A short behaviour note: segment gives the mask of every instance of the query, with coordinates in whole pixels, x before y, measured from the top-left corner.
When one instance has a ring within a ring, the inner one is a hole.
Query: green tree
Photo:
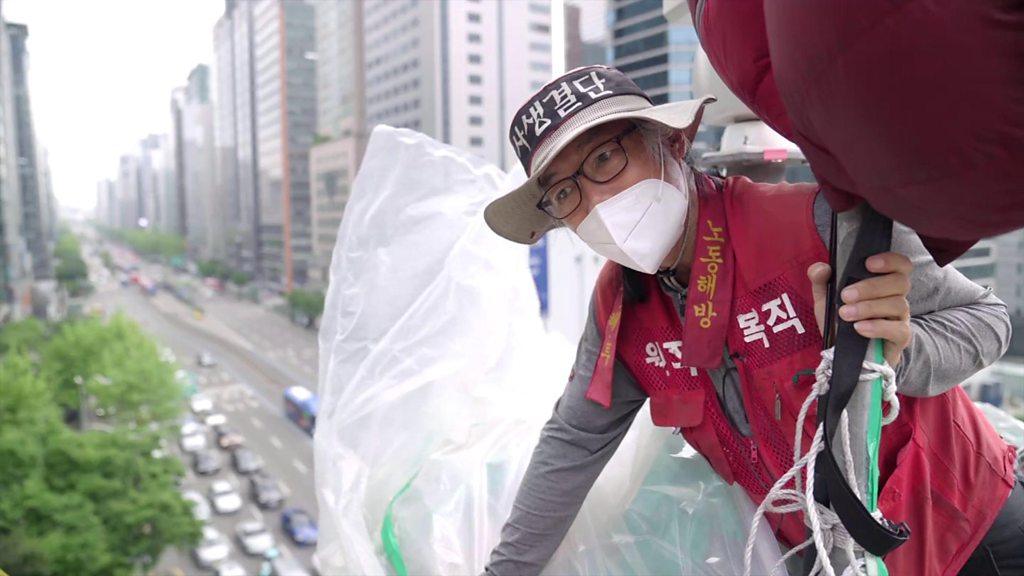
[[[46,380],[52,385],[55,402],[69,412],[78,414],[84,404],[83,399],[93,399],[96,408],[102,409],[111,425],[134,423],[138,426],[171,421],[181,410],[182,389],[173,377],[173,367],[160,361],[159,352],[154,342],[146,336],[136,324],[118,313],[107,322],[94,318],[86,318],[65,324],[42,350],[42,367]]]
[[[289,306],[292,312],[293,316],[297,314],[304,316],[307,320],[307,325],[311,325],[322,313],[324,308],[325,294],[321,291],[295,289],[288,293],[286,299]]]
[[[236,270],[232,270],[229,277],[230,282],[240,287],[245,285],[249,283],[251,279],[249,275],[243,272]]]
[[[77,239],[66,227],[60,233],[54,252],[58,262],[55,274],[59,283],[65,286],[71,296],[79,296],[87,293],[92,289],[88,281],[88,267],[82,258],[80,245]]]
[[[128,575],[146,558],[155,560],[167,546],[187,547],[197,543],[201,528],[174,485],[184,470],[177,459],[154,459],[150,453],[158,446],[159,436],[151,431],[118,427],[109,432],[92,431],[77,433],[63,425],[49,385],[34,370],[32,362],[21,352],[8,352],[0,360],[0,462],[4,462],[0,480],[0,566],[11,573],[56,576],[71,574],[86,576]]]
[[[25,352],[38,350],[45,340],[46,330],[45,324],[36,318],[27,318],[27,319],[5,325],[0,332],[0,356],[10,351],[21,351]]]

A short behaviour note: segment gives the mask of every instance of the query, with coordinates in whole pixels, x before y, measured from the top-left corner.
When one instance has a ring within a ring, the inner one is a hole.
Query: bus
[[[318,400],[314,393],[302,386],[291,386],[284,391],[284,404],[287,417],[310,435],[314,433],[317,412]]]

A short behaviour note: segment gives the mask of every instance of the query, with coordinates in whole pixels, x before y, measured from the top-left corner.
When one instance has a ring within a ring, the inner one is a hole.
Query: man
[[[682,161],[710,98],[653,106],[646,94],[618,70],[597,66],[574,70],[546,85],[517,112],[509,136],[530,179],[486,208],[485,219],[496,234],[529,245],[554,228],[566,227],[609,261],[596,285],[590,315],[567,387],[542,433],[487,574],[539,574],[560,543],[597,476],[648,398],[654,424],[676,428],[726,481],[739,483],[757,504],[791,464],[796,413],[809,391],[822,343],[819,329],[824,305],[831,212],[814,185],[756,184],[740,177],[717,181],[694,171]],[[886,558],[891,574],[957,574],[994,574],[1022,564],[1024,489],[1013,480],[1013,450],[999,438],[958,386],[963,379],[1000,357],[1009,343],[1009,320],[1002,302],[951,268],[938,268],[909,229],[896,225],[892,251],[869,258],[867,268],[878,275],[845,289],[839,314],[865,336],[885,340],[885,359],[895,368],[902,405],[898,419],[882,432],[879,508],[886,517],[909,524],[912,538]],[[802,517],[768,515],[778,539],[792,547],[804,539]],[[814,431],[813,416],[803,430],[805,444]],[[840,228],[849,227],[850,215],[840,215]]]

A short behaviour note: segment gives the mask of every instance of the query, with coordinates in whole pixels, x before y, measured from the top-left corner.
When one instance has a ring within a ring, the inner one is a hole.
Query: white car
[[[211,526],[204,525],[202,529],[202,539],[198,546],[193,550],[193,556],[196,562],[200,567],[210,568],[228,558],[230,550],[228,542],[221,533]]]
[[[181,430],[180,446],[183,452],[192,453],[206,448],[207,444],[205,429],[200,423],[190,421],[182,425]]]
[[[209,498],[212,504],[214,511],[219,514],[229,514],[234,513],[240,510],[242,506],[242,499],[231,483],[225,480],[217,480],[212,483],[209,490]]]
[[[262,523],[256,520],[239,523],[236,528],[236,535],[242,549],[246,554],[262,556],[264,553],[275,545],[273,537]]]
[[[187,420],[181,425],[180,430],[180,435],[183,436],[189,435],[197,433],[201,433],[205,432],[204,425],[200,423],[193,420]]]
[[[246,576],[246,572],[244,567],[234,559],[230,559],[218,565],[216,571],[216,576]]]
[[[207,368],[216,366],[216,361],[213,357],[209,352],[204,351],[197,354],[197,363],[200,367]]]
[[[193,516],[198,520],[204,522],[209,519],[211,513],[209,504],[205,497],[197,491],[189,490],[182,494],[183,499],[189,502],[192,508]]]
[[[206,426],[210,427],[221,426],[226,424],[226,416],[221,413],[214,413],[206,416],[204,421]]]
[[[201,394],[196,394],[191,397],[189,401],[190,403],[190,408],[194,414],[199,414],[208,413],[213,411],[213,404],[211,399]]]

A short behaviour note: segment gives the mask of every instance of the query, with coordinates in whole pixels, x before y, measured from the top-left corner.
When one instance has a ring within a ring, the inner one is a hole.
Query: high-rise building
[[[21,187],[19,182],[17,124],[14,104],[13,75],[11,55],[11,45],[6,23],[0,17],[0,323],[25,317],[31,310],[32,261],[22,230]]]
[[[149,227],[165,233],[179,234],[182,227],[179,210],[180,205],[177,193],[175,174],[175,154],[171,137],[165,134],[154,134],[143,139],[140,144],[139,169],[139,182],[145,207],[144,214]]]
[[[663,0],[612,0],[611,14],[613,66],[624,72],[658,104],[693,98],[691,87],[693,62],[699,42],[694,28],[691,23],[670,23],[663,17]]]
[[[603,65],[608,63],[607,29],[601,16],[606,12],[606,0],[576,0],[564,2],[565,18],[565,36],[566,70],[591,65]]]
[[[363,43],[363,6],[361,2],[323,1],[314,4],[316,12],[317,142],[310,150],[311,224],[312,257],[308,281],[314,287],[327,288],[330,262],[336,237],[348,198],[348,193],[366,145],[368,135],[365,118],[365,103]]]
[[[140,200],[141,194],[138,179],[138,157],[134,153],[120,156],[116,189],[117,205],[117,228],[133,229],[139,227],[142,216],[140,208],[141,204]]]
[[[108,179],[98,181],[97,185],[96,220],[102,225],[108,227],[117,227],[119,224],[117,187],[115,181]]]
[[[52,246],[47,242],[46,215],[47,208],[40,186],[38,153],[29,95],[28,74],[27,25],[7,23],[12,63],[13,112],[15,117],[19,181],[21,192],[22,231],[32,258],[33,275],[36,279],[53,278]]]
[[[526,0],[515,2],[448,0],[436,2],[369,0],[364,5],[364,43],[367,123],[370,127],[379,123],[411,128],[443,141],[469,150],[503,167],[511,166],[515,157],[506,138],[506,129],[519,106],[551,78],[551,9],[549,0]]]
[[[994,239],[985,239],[980,241],[959,258],[951,264],[973,282],[992,289],[996,284],[996,253]]]
[[[1017,230],[993,239],[996,250],[996,259],[995,292],[1007,305],[1008,311],[1012,316],[1024,319],[1024,230]]]
[[[222,224],[225,218],[224,195],[216,186],[213,117],[213,109],[210,97],[210,76],[208,66],[200,64],[191,71],[185,89],[176,91],[174,97],[180,115],[180,135],[176,135],[175,140],[182,148],[176,159],[176,173],[182,184],[181,188],[185,203],[185,237],[189,252],[194,257],[202,260],[223,258],[226,252]]]
[[[261,279],[287,291],[306,282],[312,254],[309,171],[309,148],[313,145],[316,117],[315,31],[313,6],[305,2],[284,2],[280,0],[259,0],[252,5],[253,20],[254,91],[255,95],[259,222],[257,231]]]
[[[214,121],[217,164],[217,186],[225,193],[228,216],[225,225],[228,264],[254,278],[259,275],[257,230],[259,225],[258,183],[256,157],[256,122],[254,100],[253,8],[252,2],[237,2],[229,0],[225,3],[225,12],[215,25],[214,34],[216,92]]]

